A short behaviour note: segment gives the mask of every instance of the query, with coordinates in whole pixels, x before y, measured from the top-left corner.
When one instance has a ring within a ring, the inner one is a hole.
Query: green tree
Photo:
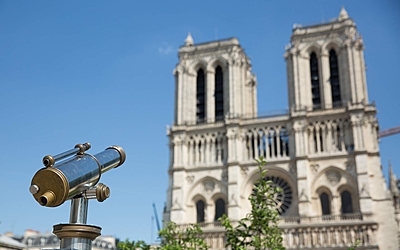
[[[356,240],[356,242],[352,244],[352,246],[347,250],[356,250],[356,248],[362,243],[358,240]]]
[[[117,247],[120,250],[150,250],[150,246],[145,243],[145,242],[141,240],[134,242],[136,241],[129,241],[129,239],[127,239],[124,241],[118,242]]]
[[[202,237],[203,232],[198,224],[192,224],[186,227],[185,231],[173,222],[169,222],[159,233],[161,240],[161,245],[159,250],[207,250],[208,248],[207,244],[204,241]]]
[[[231,247],[232,250],[243,250],[251,248],[257,250],[266,249],[281,250],[285,249],[282,244],[282,234],[281,230],[278,226],[279,215],[276,208],[275,199],[276,194],[281,191],[281,190],[273,185],[271,180],[266,180],[266,170],[263,170],[263,166],[267,163],[262,156],[257,161],[260,174],[259,180],[254,185],[253,194],[248,197],[251,204],[251,212],[244,218],[238,221],[237,226],[233,227],[228,217],[225,214],[220,220],[226,231],[226,247]]]

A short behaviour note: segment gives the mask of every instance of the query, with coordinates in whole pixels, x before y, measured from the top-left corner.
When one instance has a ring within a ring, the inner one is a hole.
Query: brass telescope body
[[[101,202],[110,197],[110,188],[99,182],[102,173],[104,173],[123,164],[126,158],[126,154],[122,148],[118,146],[112,146],[95,155],[84,153],[91,147],[89,143],[83,144],[77,144],[75,148],[54,156],[49,155],[44,157],[42,162],[45,167],[36,172],[31,182],[30,191],[38,203],[43,206],[52,207],[56,207],[64,203],[66,200],[71,199],[70,222],[63,224],[58,224],[53,226],[53,232],[60,240],[60,249],[69,250],[92,250],[92,241],[101,234],[101,228],[97,226],[87,224],[88,201],[95,198]]]
[[[84,152],[91,147],[89,143],[84,144],[79,144],[73,149],[61,154],[54,156],[44,156],[43,163],[46,167],[39,170],[34,176],[31,183],[30,191],[33,195],[35,199],[40,205],[50,207],[56,207],[64,203],[65,201],[83,193],[93,188],[99,181],[102,173],[104,173],[123,164],[126,158],[126,154],[122,148],[118,146],[112,146],[94,156]],[[96,191],[100,197],[109,196],[109,187],[99,186]],[[69,159],[64,158],[76,154],[76,155]]]

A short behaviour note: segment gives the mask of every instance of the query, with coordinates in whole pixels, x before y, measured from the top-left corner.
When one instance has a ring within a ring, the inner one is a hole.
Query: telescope
[[[93,155],[86,153],[91,147],[90,143],[78,144],[72,149],[54,156],[48,155],[43,158],[42,162],[44,167],[36,172],[32,179],[29,190],[35,199],[40,205],[48,207],[56,207],[61,205],[67,200],[71,200],[70,220],[68,224],[59,224],[53,226],[53,232],[61,240],[60,245],[60,249],[67,249],[90,250],[92,241],[100,235],[101,228],[93,225],[86,225],[87,221],[88,199],[96,199],[101,203],[110,196],[110,188],[99,182],[101,175],[110,170],[118,167],[124,163],[127,155],[121,146],[110,146],[100,153]]]
[[[45,168],[40,169],[34,176],[31,183],[30,190],[36,200],[40,205],[50,207],[56,207],[62,204],[67,200],[92,189],[98,182],[102,174],[113,168],[115,168],[123,164],[126,158],[124,150],[118,146],[112,146],[94,156],[84,152],[91,147],[89,143],[77,144],[74,149],[65,152],[54,156],[48,155],[43,158],[43,164]],[[106,190],[104,194],[97,197],[100,202],[103,198],[108,195]],[[76,155],[70,159],[64,159],[72,155]],[[108,189],[102,186],[103,189]]]

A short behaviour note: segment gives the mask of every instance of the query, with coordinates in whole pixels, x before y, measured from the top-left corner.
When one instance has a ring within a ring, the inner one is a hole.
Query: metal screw
[[[29,189],[30,193],[34,195],[34,194],[38,193],[39,189],[40,188],[36,185],[31,185]]]

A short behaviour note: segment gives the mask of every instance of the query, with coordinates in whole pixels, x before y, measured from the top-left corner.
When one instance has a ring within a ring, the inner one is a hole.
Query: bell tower
[[[190,32],[178,52],[179,62],[173,72],[175,79],[175,112],[174,123],[167,133],[170,139],[170,155],[169,177],[170,181],[167,196],[166,212],[164,214],[164,221],[173,221],[179,224],[200,222],[205,223],[211,223],[218,219],[223,213],[238,214],[239,204],[229,206],[228,189],[236,193],[240,192],[237,180],[228,185],[228,177],[232,171],[239,171],[238,161],[242,156],[241,152],[242,142],[240,135],[239,123],[241,119],[249,119],[257,117],[257,104],[256,77],[251,71],[251,62],[240,45],[237,38],[232,38],[204,43],[195,44]],[[236,172],[233,176],[238,176]]]
[[[289,107],[293,110],[299,110],[304,109],[308,110],[327,109],[343,106],[349,102],[353,104],[368,104],[368,100],[365,71],[365,65],[363,51],[364,47],[361,35],[357,33],[356,26],[344,8],[342,8],[338,17],[335,21],[322,25],[318,25],[303,27],[300,25],[294,25],[291,43],[286,50],[285,56],[287,64],[288,89],[289,97]]]
[[[234,38],[199,44],[194,44],[193,37],[189,34],[185,40],[185,44],[179,48],[179,62],[173,72],[175,79],[175,124],[179,125],[188,124],[199,124],[199,123],[220,121],[226,118],[241,117],[245,116],[250,118],[255,117],[257,112],[256,89],[256,78],[251,72],[251,67],[250,60],[245,54],[239,43],[238,39]]]

